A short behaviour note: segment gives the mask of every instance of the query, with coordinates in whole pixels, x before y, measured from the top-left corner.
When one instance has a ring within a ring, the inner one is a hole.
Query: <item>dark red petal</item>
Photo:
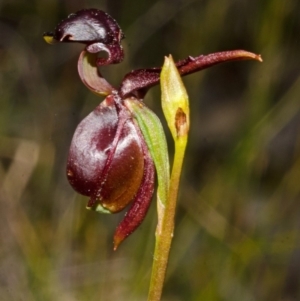
[[[91,198],[88,205],[91,209],[95,209],[99,203],[106,209],[112,212],[117,212],[123,209],[134,197],[138,191],[143,178],[144,161],[144,157],[141,138],[131,118],[130,114],[124,106],[119,113],[117,111],[114,96],[110,95],[90,114],[81,122],[77,128],[73,137],[70,149],[67,167],[67,174],[70,183],[76,191]]]
[[[154,164],[148,149],[144,140],[143,139],[141,132],[140,133],[143,142],[144,162],[144,170],[143,179],[139,189],[133,201],[132,205],[126,214],[124,218],[118,226],[115,232],[114,237],[114,251],[118,248],[119,244],[133,232],[134,232],[144,219],[147,212],[151,203],[152,198],[154,189],[154,185],[155,171]]]
[[[71,143],[67,165],[67,175],[70,183],[76,191],[84,195],[89,196],[95,191],[96,191],[99,185],[98,180],[106,164],[107,159],[110,153],[110,149],[117,130],[118,116],[113,102],[108,102],[109,98],[107,98],[92,112],[80,122],[75,132]]]
[[[176,63],[180,74],[183,76],[199,71],[217,64],[224,62],[239,60],[245,60],[254,59],[259,61],[263,61],[260,56],[253,53],[242,50],[234,50],[232,51],[227,51],[215,53],[207,55],[201,55],[197,57],[189,57]],[[135,70],[127,74],[124,78],[119,89],[120,93],[123,98],[129,95],[133,95],[138,97],[143,98],[149,88],[159,83],[160,77],[161,68],[153,68],[149,69],[143,69]]]
[[[144,162],[144,157],[142,147],[143,141],[140,141],[137,131],[132,119],[128,119],[121,130],[117,143],[115,151],[112,151],[112,157],[107,160],[107,167],[103,171],[103,175],[101,181],[105,181],[105,182],[94,196],[94,198],[98,198],[98,194],[100,194],[102,206],[112,212],[118,212],[124,209],[133,199],[140,187],[143,178]],[[119,135],[117,130],[116,137]]]
[[[47,42],[51,44],[58,42],[79,42],[87,45],[86,50],[91,53],[97,54],[104,51],[109,56],[106,58],[100,58],[96,61],[98,66],[120,63],[124,57],[123,49],[121,45],[121,40],[125,37],[118,23],[107,13],[97,9],[84,9],[72,14],[71,14],[65,19],[59,23],[53,32],[48,32],[44,33],[44,37]],[[92,86],[93,89],[97,89],[97,87]]]

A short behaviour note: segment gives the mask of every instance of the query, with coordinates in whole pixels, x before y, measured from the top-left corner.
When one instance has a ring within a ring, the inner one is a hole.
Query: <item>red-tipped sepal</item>
[[[139,131],[139,135],[141,135],[142,147],[144,154],[144,173],[141,185],[136,195],[130,208],[117,228],[114,235],[114,251],[118,248],[119,244],[133,232],[134,232],[144,219],[151,203],[152,198],[154,189],[154,185],[155,171],[154,164],[148,149],[144,141],[143,135]]]

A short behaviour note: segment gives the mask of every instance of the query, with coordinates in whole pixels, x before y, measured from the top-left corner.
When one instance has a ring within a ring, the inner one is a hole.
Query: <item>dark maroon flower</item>
[[[85,9],[73,14],[58,24],[53,33],[44,33],[45,40],[50,43],[59,42],[79,42],[86,45],[79,58],[78,65],[78,72],[84,84],[95,93],[106,96],[105,100],[79,124],[72,139],[67,166],[67,176],[70,183],[77,192],[90,198],[88,203],[87,208],[107,213],[121,212],[129,203],[133,203],[116,230],[114,238],[114,248],[137,228],[144,218],[150,205],[154,189],[154,182],[155,172],[153,160],[147,144],[136,119],[126,104],[137,101],[144,107],[142,101],[149,88],[159,83],[161,68],[155,68],[135,70],[126,75],[118,89],[110,85],[102,76],[98,67],[104,65],[121,62],[124,55],[121,41],[124,36],[117,22],[105,12],[95,9]],[[187,58],[176,63],[179,73],[183,76],[209,67],[222,62],[228,61],[250,59],[261,60],[260,56],[241,50],[234,50]],[[98,58],[98,53],[103,51],[107,53],[108,58]]]
[[[129,203],[133,201],[132,205],[124,219],[117,229],[114,240],[115,247],[137,227],[142,221],[149,207],[152,198],[154,187],[154,166],[145,141],[136,122],[123,104],[117,104],[115,95],[109,95],[102,103],[79,124],[72,139],[67,166],[67,174],[69,182],[76,191],[91,198],[86,208],[108,213],[115,213],[124,209]]]

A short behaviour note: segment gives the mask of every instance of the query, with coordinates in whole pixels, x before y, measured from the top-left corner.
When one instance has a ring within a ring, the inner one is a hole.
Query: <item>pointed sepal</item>
[[[205,69],[217,64],[225,62],[240,60],[256,60],[261,62],[262,60],[261,56],[247,51],[241,50],[235,50],[231,51],[226,51],[214,53],[206,55],[202,55],[195,57],[190,56],[183,60],[176,62],[176,65],[181,76],[183,76]],[[134,70],[127,74],[125,76],[123,80],[119,89],[122,96],[134,95],[143,98],[147,92],[149,88],[159,83],[160,77],[161,68],[150,68],[148,69],[142,69]]]

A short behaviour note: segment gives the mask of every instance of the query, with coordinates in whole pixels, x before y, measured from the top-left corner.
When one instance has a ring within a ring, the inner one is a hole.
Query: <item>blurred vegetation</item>
[[[101,101],[86,89],[78,78],[76,65],[81,45],[66,45],[48,46],[42,39],[43,32],[51,30],[65,16],[82,8],[93,7],[105,10],[118,20],[126,35],[124,42],[127,57],[122,64],[105,68],[104,73],[117,86],[124,74],[132,69],[162,65],[164,55],[172,54],[176,60],[189,56],[231,49],[243,49],[262,54],[264,60],[262,64],[251,61],[224,64],[188,77],[184,79],[191,100],[191,132],[180,193],[175,235],[163,300],[291,301],[300,299],[300,77],[299,61],[300,2],[296,0],[283,1],[275,0],[248,1],[244,0],[191,0],[97,1],[45,0],[35,1],[1,0],[0,5],[0,141],[0,301],[31,300],[41,301],[108,300],[145,300],[149,283],[156,222],[155,202],[141,227],[116,252],[112,251],[113,232],[124,213],[108,216],[84,210],[87,199],[76,194],[66,181],[65,164],[72,134],[79,121]],[[145,102],[161,116],[159,86],[146,96]]]

